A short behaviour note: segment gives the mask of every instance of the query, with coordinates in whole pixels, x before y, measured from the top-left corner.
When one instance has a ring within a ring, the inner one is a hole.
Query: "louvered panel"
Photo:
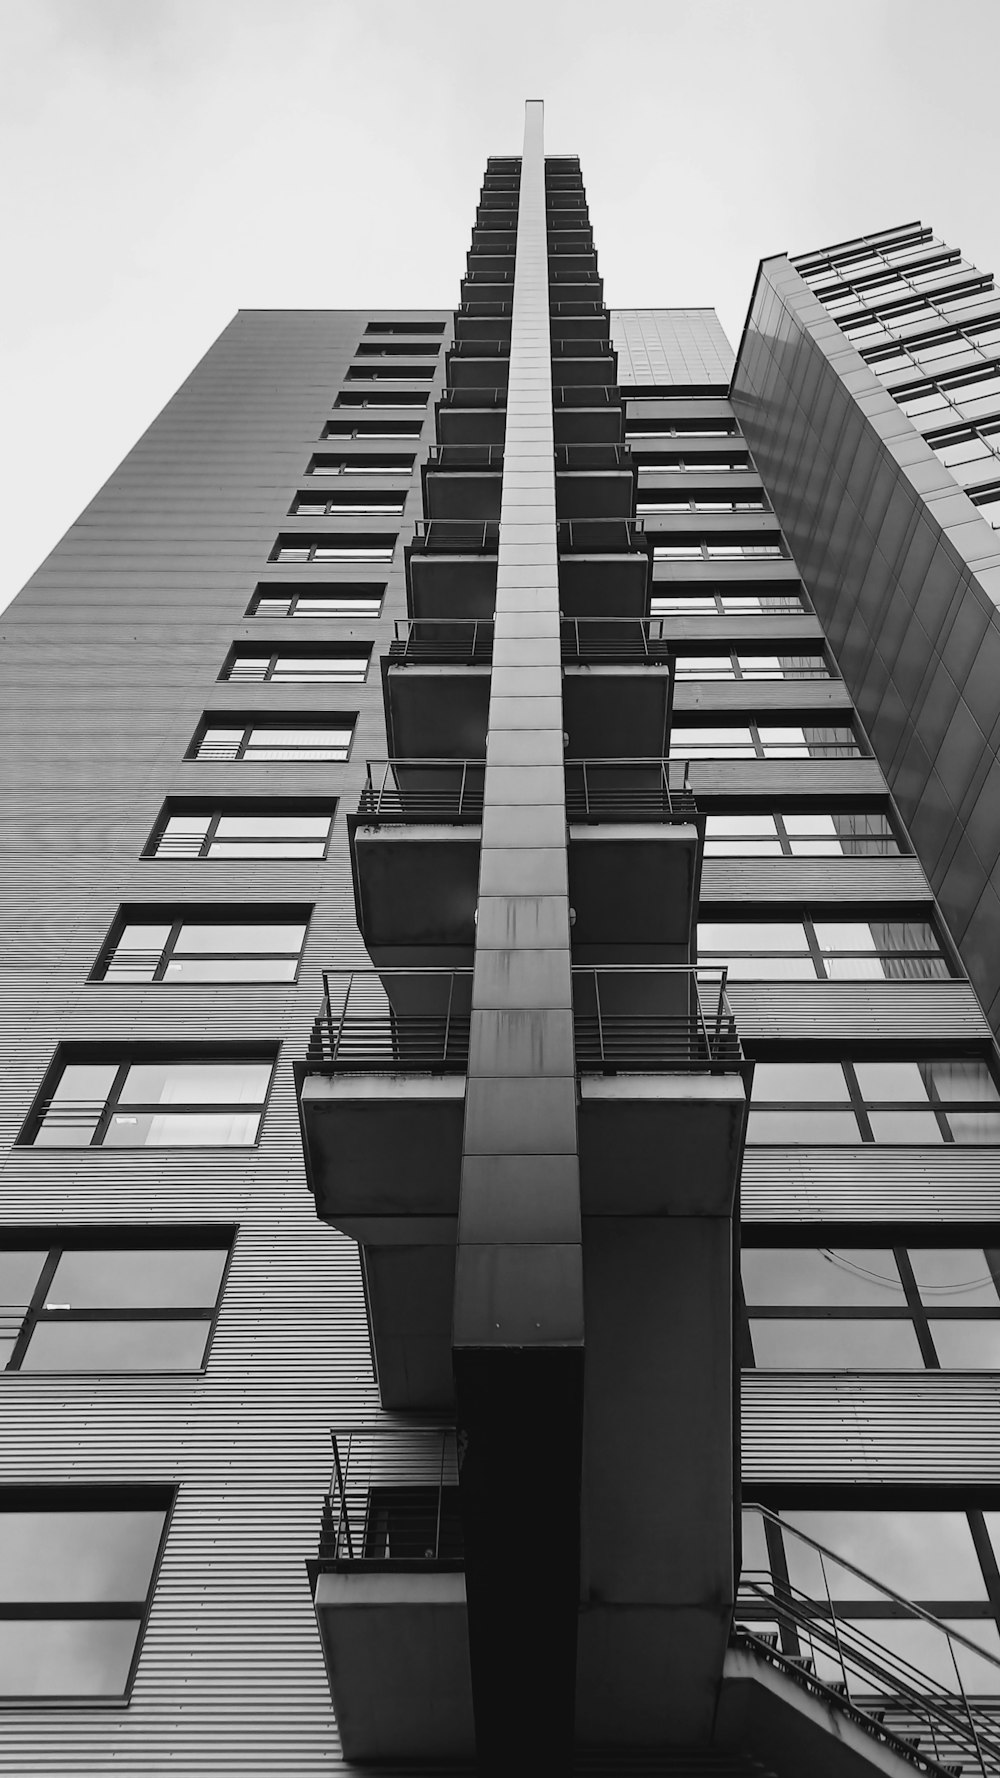
[[[858,1040],[911,1041],[916,1037],[931,1047],[937,1041],[962,1039],[989,1042],[992,1034],[972,988],[963,981],[932,982],[731,983],[727,989],[743,1042],[777,1039],[842,1039],[846,1044]]]
[[[850,858],[844,857],[800,859],[776,857],[769,859],[706,857],[702,869],[701,902],[745,902],[772,901],[785,904],[842,901],[846,903],[930,901],[931,892],[922,868],[913,856],[889,858],[875,857]]]
[[[996,1482],[1000,1460],[1000,1392],[991,1376],[943,1372],[897,1373],[743,1372],[741,1396],[742,1473],[745,1485],[754,1482],[851,1482],[965,1485]]]
[[[367,757],[385,754],[379,658],[405,605],[401,550],[388,573],[357,566],[305,570],[302,580],[387,583],[384,617],[372,623],[313,627],[247,622],[246,606],[257,579],[292,577],[265,561],[368,315],[240,315],[3,620],[0,710],[13,731],[0,748],[0,782],[10,838],[0,857],[0,1125],[0,1221],[9,1225],[54,1222],[237,1225],[236,1245],[205,1375],[89,1377],[10,1374],[0,1377],[0,1481],[174,1481],[180,1488],[129,1708],[0,1711],[0,1772],[18,1778],[47,1774],[321,1775],[344,1769],[304,1565],[317,1546],[321,1499],[330,1481],[330,1427],[379,1413],[357,1248],[319,1223],[306,1185],[292,1072],[320,1001],[323,966],[367,962],[355,921],[345,815],[359,797]],[[227,1150],[47,1150],[11,1147],[59,1041],[69,1038],[109,1041],[264,1041],[280,1051],[259,1147]],[[304,639],[352,634],[376,644],[367,685],[237,688],[240,709],[358,710],[353,753],[346,765],[200,772],[180,759],[203,709],[236,706],[216,676],[235,637]],[[120,903],[180,900],[220,906],[299,902],[314,908],[298,983],[173,989],[86,981]],[[209,795],[284,792],[339,799],[329,857],[324,861],[167,862],[139,857],[165,796],[181,790]]]
[[[745,681],[737,682],[677,679],[674,706],[674,721],[682,721],[695,711],[714,711],[735,717],[747,713],[801,713],[804,721],[822,723],[828,714],[836,711],[838,720],[843,720],[854,709],[847,688],[839,679],[833,678]],[[786,652],[795,652],[795,645],[791,644]]]
[[[752,615],[671,614],[656,619],[669,643],[678,647],[690,643],[703,643],[717,648],[748,643],[784,643],[789,646],[781,652],[795,652],[795,643],[815,644],[823,639],[823,632],[818,619],[810,613],[779,613]]]
[[[745,1222],[987,1222],[1000,1219],[1000,1151],[994,1148],[945,1145],[928,1149],[867,1145],[850,1148],[747,1148],[742,1164],[741,1215]]]

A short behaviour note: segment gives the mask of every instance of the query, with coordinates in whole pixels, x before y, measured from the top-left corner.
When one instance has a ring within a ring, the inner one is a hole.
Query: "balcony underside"
[[[559,593],[561,610],[568,618],[646,618],[649,613],[651,581],[649,558],[643,551],[629,552],[561,555],[559,559]],[[408,560],[409,615],[413,618],[488,618],[494,616],[496,597],[497,556],[486,554],[453,555],[442,552],[413,552]]]
[[[389,755],[395,758],[485,758],[491,674],[490,665],[394,665],[390,662],[383,673]],[[563,672],[563,709],[570,754],[577,757],[659,758],[666,750],[670,701],[670,675],[667,666],[628,665],[567,665]]]
[[[432,520],[499,520],[501,476],[499,471],[451,470],[444,472],[428,470],[425,481],[426,501],[425,517]],[[630,471],[577,471],[559,473],[556,478],[556,508],[558,519],[627,518],[633,517],[634,477]]]
[[[569,828],[569,881],[571,905],[575,911],[574,957],[580,963],[605,961],[688,962],[698,885],[699,835],[694,823],[604,823]],[[358,924],[376,968],[461,965],[470,962],[474,943],[480,855],[479,826],[364,826],[360,816],[349,818]]]

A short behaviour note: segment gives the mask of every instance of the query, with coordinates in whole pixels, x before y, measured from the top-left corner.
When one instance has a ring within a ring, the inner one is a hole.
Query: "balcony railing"
[[[459,1502],[456,1434],[453,1428],[415,1425],[379,1424],[338,1429],[333,1435],[333,1473],[329,1493],[324,1499],[317,1570],[348,1570],[360,1567],[388,1570],[435,1566],[443,1570],[460,1570],[463,1565],[463,1544]]]
[[[427,455],[426,466],[428,472],[502,472],[505,448],[501,445],[447,445],[431,447]]]
[[[436,406],[442,408],[505,409],[507,404],[507,388],[489,388],[479,385],[464,387],[446,388],[442,391]]]
[[[745,1514],[760,1543],[782,1548],[786,1569],[781,1572],[744,1566],[739,1588],[734,1643],[747,1647],[855,1721],[877,1739],[925,1771],[996,1778],[1000,1771],[1000,1660],[968,1638],[762,1507],[753,1505]]]
[[[726,991],[726,972],[679,965],[629,966],[572,966],[576,1066],[582,1072],[610,1074],[691,1072],[746,1073],[747,1068]],[[313,1027],[307,1052],[307,1068],[322,1073],[380,1072],[465,1073],[468,1064],[473,978],[472,968],[323,971],[323,1004]]]
[[[413,539],[406,547],[409,553],[440,553],[466,556],[496,554],[499,543],[499,523],[495,521],[436,519],[431,521],[419,520],[415,523]]]
[[[557,528],[559,554],[651,554],[651,545],[641,521],[620,519],[559,520]]]
[[[566,814],[569,823],[698,823],[698,811],[685,762],[656,757],[624,759],[570,759],[565,764]],[[367,761],[365,782],[358,805],[357,821],[367,827],[477,824],[482,820],[486,767],[483,759],[408,758]]]
[[[662,619],[573,619],[563,618],[560,622],[561,657],[564,664],[585,663],[612,663],[669,666],[673,656]],[[395,621],[395,637],[389,648],[389,661],[395,665],[427,663],[480,665],[491,662],[493,650],[494,619],[400,619]]]

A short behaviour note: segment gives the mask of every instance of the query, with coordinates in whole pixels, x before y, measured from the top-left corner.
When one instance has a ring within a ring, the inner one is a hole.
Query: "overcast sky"
[[[758,259],[921,217],[988,271],[1000,262],[998,0],[658,0],[306,0],[0,0],[0,150],[4,162],[2,323],[4,539],[0,610],[62,534],[239,306],[454,306],[486,155],[519,151],[523,98],[546,99],[546,148],[581,154],[608,303],[615,307],[713,305],[737,345]]]

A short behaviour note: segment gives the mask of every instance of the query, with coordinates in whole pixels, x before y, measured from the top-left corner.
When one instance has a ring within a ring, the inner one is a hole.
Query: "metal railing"
[[[557,521],[557,545],[560,554],[650,554],[651,544],[642,521],[635,519],[575,519]]]
[[[572,966],[576,1066],[584,1073],[745,1072],[747,1067],[726,992],[726,972],[680,965]],[[460,968],[323,971],[323,1000],[309,1042],[306,1065],[314,1071],[332,1073],[371,1072],[464,1073],[469,1061],[473,970]]]
[[[416,520],[413,539],[407,547],[408,552],[474,555],[497,553],[499,541],[499,521],[483,521],[444,519]]]
[[[745,1513],[756,1518],[772,1549],[781,1549],[783,1568],[743,1569],[738,1592],[734,1644],[748,1648],[857,1721],[865,1730],[925,1770],[997,1778],[1000,1769],[1000,1660],[976,1643],[763,1507],[751,1506]]]
[[[502,471],[505,448],[501,445],[450,445],[431,447],[427,456],[426,467],[428,471]]]
[[[376,1425],[341,1428],[333,1433],[333,1476],[322,1510],[318,1569],[339,1569],[358,1565],[407,1568],[434,1564],[441,1568],[462,1569],[463,1545],[458,1489],[457,1439],[454,1428],[428,1425]]]
[[[560,445],[555,448],[555,455],[557,472],[576,472],[622,470],[630,473],[635,470],[635,461],[628,446],[605,443],[592,444]]]
[[[566,814],[569,823],[603,823],[645,821],[688,824],[698,821],[698,809],[691,787],[688,762],[654,757],[623,759],[580,758],[566,760]]]
[[[623,821],[689,824],[698,822],[698,809],[691,787],[687,762],[653,756],[649,758],[605,759],[595,758],[568,759],[565,764],[566,816],[569,823],[613,823]],[[357,820],[367,826],[461,825],[481,822],[484,806],[485,760],[474,758],[406,758],[367,760],[365,783],[358,803]]]
[[[493,409],[505,409],[507,404],[507,387],[488,388],[484,384],[459,387],[446,387],[441,393],[436,404],[436,408]]]
[[[369,760],[366,765],[366,777],[356,816],[367,825],[474,824],[481,822],[484,804],[485,761],[481,760],[406,759],[396,760]]]
[[[562,662],[615,662],[669,665],[673,654],[661,619],[563,619],[559,622]],[[492,659],[495,619],[398,619],[389,652],[390,662],[397,664],[425,661],[481,664]]]

